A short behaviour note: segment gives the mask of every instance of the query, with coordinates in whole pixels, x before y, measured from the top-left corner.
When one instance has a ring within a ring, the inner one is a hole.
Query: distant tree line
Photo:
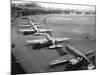
[[[11,12],[12,16],[18,16],[19,18],[20,15],[25,16],[39,14],[62,14],[60,13],[70,14],[70,12],[73,12],[71,13],[76,12],[76,14],[80,14],[83,12],[79,11],[71,10],[68,9],[64,10],[60,9],[56,9],[50,8],[52,9],[47,8],[49,9],[41,7],[42,6],[36,3],[27,3],[25,4],[12,4],[11,7]],[[90,12],[85,12],[85,14],[90,14]],[[93,14],[95,14],[94,12]]]

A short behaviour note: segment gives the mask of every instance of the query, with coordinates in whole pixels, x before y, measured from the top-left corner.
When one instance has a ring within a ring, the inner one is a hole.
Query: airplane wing
[[[28,24],[30,22],[18,22],[21,24]]]
[[[18,26],[25,27],[31,27],[33,25],[25,25],[21,24]]]
[[[18,31],[20,32],[31,31],[36,31],[33,29],[19,29]]]
[[[71,39],[69,38],[56,38],[55,39],[57,42],[58,43],[66,42]]]
[[[70,60],[69,56],[67,54],[65,55],[60,57],[54,60],[49,63],[51,66],[60,64],[65,63],[69,60]]]
[[[52,29],[39,29],[40,32],[52,31]]]
[[[44,43],[46,41],[42,39],[38,39],[40,40],[29,40],[25,42],[31,44],[38,43]]]

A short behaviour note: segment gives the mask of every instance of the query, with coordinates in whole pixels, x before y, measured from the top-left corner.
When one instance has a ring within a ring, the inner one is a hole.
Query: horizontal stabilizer
[[[52,49],[61,48],[64,46],[60,45],[53,45],[48,47],[50,48],[48,49]]]

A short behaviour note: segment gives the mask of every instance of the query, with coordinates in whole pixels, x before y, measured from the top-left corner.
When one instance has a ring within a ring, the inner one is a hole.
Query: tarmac
[[[96,25],[95,20],[95,16],[81,16],[83,15],[77,16],[78,15],[74,16],[69,15],[57,14],[52,15],[46,14],[48,15],[34,15],[30,17],[32,18],[36,17],[36,23],[42,24],[46,24],[44,25],[47,26],[42,28],[49,28],[53,30],[53,36],[56,38],[71,38],[71,40],[70,41],[65,43],[60,43],[64,46],[66,46],[68,44],[72,45],[74,47],[79,50],[83,53],[85,54],[89,51],[96,51],[96,40],[93,40],[85,38],[84,36],[89,36],[94,37],[95,35],[95,27]],[[55,59],[56,59],[64,54],[62,50],[60,49],[54,49],[52,50],[48,49],[48,47],[36,50],[32,49],[32,47],[30,46],[26,46],[26,40],[32,40],[39,39],[42,37],[40,36],[32,36],[34,35],[24,36],[22,35],[17,33],[17,30],[20,29],[19,24],[22,20],[23,19],[18,18],[12,23],[11,30],[11,44],[15,44],[15,48],[14,46],[11,50],[12,53],[16,58],[20,64],[26,72],[27,73],[38,73],[49,72],[53,72],[64,71],[66,64],[64,64],[58,65],[54,67],[50,67],[49,62],[50,62]],[[70,59],[70,57],[67,58]]]

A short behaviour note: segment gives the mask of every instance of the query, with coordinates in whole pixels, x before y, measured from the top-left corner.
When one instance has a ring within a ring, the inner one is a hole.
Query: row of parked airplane
[[[19,29],[18,32],[19,32],[26,36],[27,35],[41,36],[43,38],[36,40],[30,40],[26,41],[28,47],[29,46],[33,46],[33,49],[40,49],[45,47],[49,47],[47,48],[52,49],[63,48],[63,45],[59,45],[59,43],[67,42],[70,41],[71,38],[54,38],[52,34],[52,29],[40,29],[37,27],[44,26],[46,25],[39,25],[34,23],[30,17],[29,15],[28,19],[28,23],[30,24],[26,25],[19,25],[28,29]],[[77,64],[81,63],[82,60],[83,64],[86,66],[87,65],[87,69],[93,69],[95,67],[89,59],[82,53],[73,47],[69,45],[68,45],[65,47],[70,56],[74,56],[74,59],[68,60],[67,61],[66,55],[62,56],[57,59],[50,62],[50,64],[51,66],[56,65],[63,63],[68,63],[66,62],[70,63],[69,62],[73,65],[77,65],[75,64],[79,63]],[[26,22],[22,22],[20,23],[24,23]],[[84,63],[86,63],[88,64],[84,64]]]
[[[52,29],[41,29],[37,28],[40,26],[44,26],[45,25],[40,25],[34,24],[31,20],[29,16],[28,20],[29,18],[29,24],[31,25],[20,25],[24,27],[29,27],[26,29],[19,29],[18,32],[20,32],[24,35],[29,35],[40,36],[43,38],[41,39],[35,40],[31,40],[25,41],[29,44],[27,45],[31,45],[35,44],[36,47],[32,47],[36,49],[37,47],[37,49],[40,48],[44,47],[49,46],[50,49],[54,48],[52,49],[57,48],[61,47],[60,48],[63,46],[62,45],[58,45],[58,43],[66,42],[67,41],[71,39],[69,38],[53,38],[52,33],[51,34]]]

